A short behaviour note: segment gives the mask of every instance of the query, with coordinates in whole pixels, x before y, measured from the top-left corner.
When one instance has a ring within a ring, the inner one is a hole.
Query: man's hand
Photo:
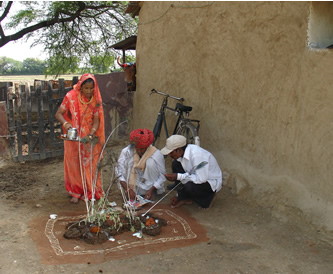
[[[177,179],[177,173],[173,173],[171,174],[164,174],[164,176],[165,176],[167,180],[172,181],[176,181]]]
[[[124,188],[125,192],[129,195],[129,199],[131,200],[135,200],[136,196],[134,191],[132,189],[128,187],[126,182],[124,181],[120,181],[121,186]]]
[[[135,192],[130,188],[129,187],[127,192],[129,195],[130,200],[135,200],[136,198]]]
[[[151,200],[153,193],[153,192],[155,189],[154,185],[153,187],[150,188],[146,193],[144,197],[146,199]]]

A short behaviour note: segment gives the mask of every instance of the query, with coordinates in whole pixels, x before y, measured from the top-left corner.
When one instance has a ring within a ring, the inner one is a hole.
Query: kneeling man
[[[216,197],[216,193],[222,188],[222,172],[214,156],[206,150],[196,145],[191,144],[187,144],[185,137],[180,135],[171,135],[166,141],[166,146],[161,150],[162,154],[167,155],[174,159],[172,166],[172,174],[165,174],[165,177],[170,181],[175,181],[175,187],[179,182],[183,183],[177,187],[178,196],[173,198],[171,206],[174,207],[179,207],[184,204],[191,204],[193,201],[199,204],[201,208],[207,209],[211,207]]]

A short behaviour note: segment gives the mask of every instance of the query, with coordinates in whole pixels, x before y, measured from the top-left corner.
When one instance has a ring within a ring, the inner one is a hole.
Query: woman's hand
[[[82,139],[81,137],[81,142],[86,143],[90,143],[95,137],[96,139],[96,136],[91,134],[87,134],[89,135],[83,137]]]
[[[64,122],[63,126],[65,129],[67,131],[72,128],[73,128],[73,127],[70,123],[66,121],[67,122]]]
[[[72,124],[65,120],[64,116],[63,116],[65,112],[65,110],[60,107],[59,107],[55,115],[55,117],[58,121],[62,123],[63,126],[66,131],[66,133],[69,129],[73,128]]]

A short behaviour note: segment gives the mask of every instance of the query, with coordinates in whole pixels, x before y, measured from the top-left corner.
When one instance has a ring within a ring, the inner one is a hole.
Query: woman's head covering
[[[77,84],[73,86],[73,89],[78,92],[81,92],[81,87],[84,82],[88,79],[92,79],[94,82],[94,97],[97,102],[101,103],[102,101],[102,100],[98,86],[96,79],[92,74],[88,73],[86,73],[81,76]]]
[[[139,129],[133,130],[130,134],[130,142],[134,144],[136,148],[146,148],[150,146],[154,141],[154,136],[152,131],[148,129],[144,128],[145,129]]]

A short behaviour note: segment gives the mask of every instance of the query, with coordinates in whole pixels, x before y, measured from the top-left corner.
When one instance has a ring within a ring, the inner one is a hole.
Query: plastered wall
[[[134,127],[144,127],[153,128],[161,99],[156,94],[148,98],[149,91],[154,88],[186,99],[185,103],[193,106],[192,117],[201,120],[200,138],[202,146],[211,151],[215,155],[223,169],[240,178],[252,189],[253,195],[274,205],[282,205],[286,208],[298,208],[311,222],[333,231],[333,173],[332,169],[333,143],[333,49],[312,50],[308,46],[308,24],[311,7],[311,2],[158,2],[150,1],[143,3],[139,17],[139,27],[137,45],[137,89],[134,99]]]

